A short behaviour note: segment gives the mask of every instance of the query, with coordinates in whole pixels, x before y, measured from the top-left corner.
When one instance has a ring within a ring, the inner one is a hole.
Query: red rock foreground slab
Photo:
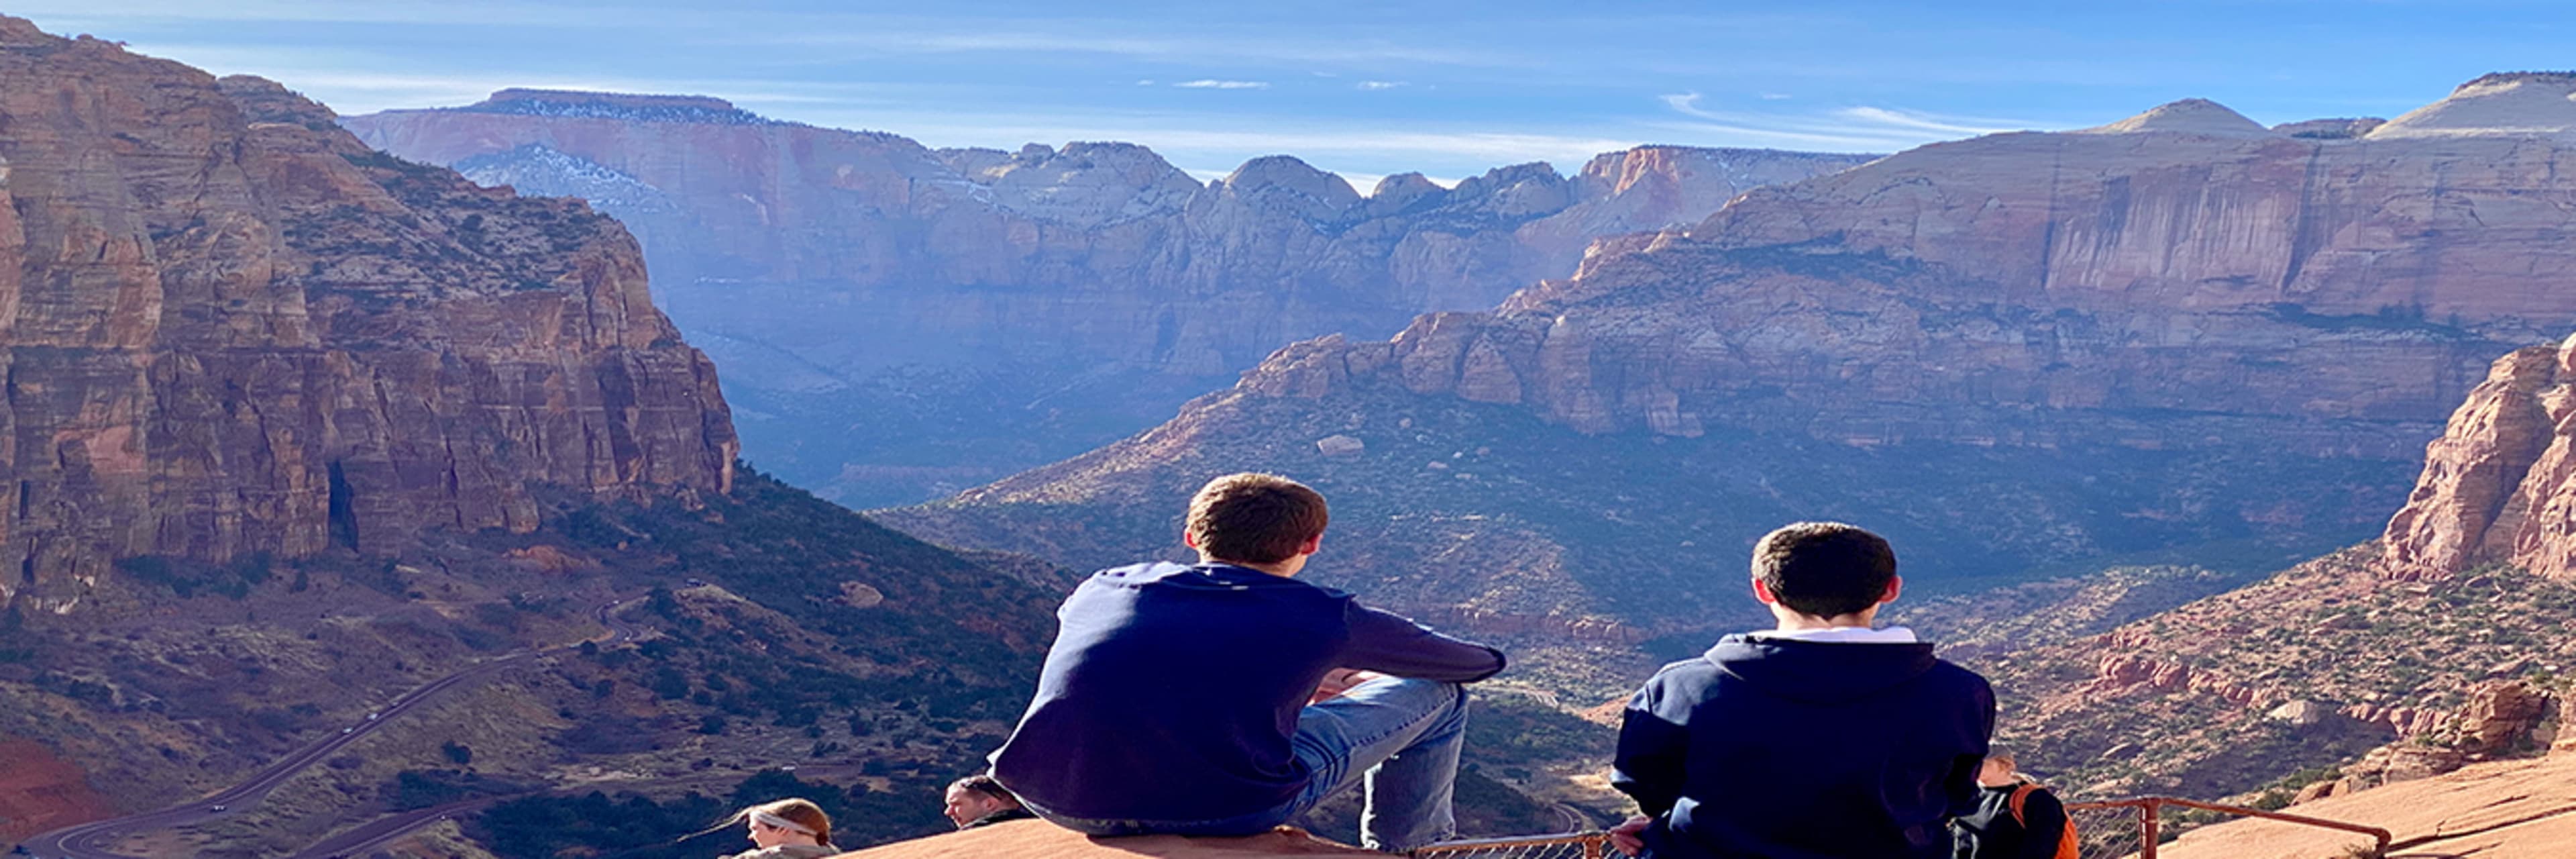
[[[842,855],[870,859],[986,859],[993,856],[1020,859],[1105,859],[1112,857],[1157,857],[1163,859],[1252,859],[1259,857],[1339,855],[1374,856],[1386,855],[1315,838],[1288,827],[1263,835],[1238,838],[1186,838],[1174,836],[1141,836],[1098,840],[1038,820],[1018,821],[889,845]]]
[[[2576,756],[2563,753],[2545,759],[2502,762],[2473,766],[2430,779],[2405,782],[2295,806],[2292,813],[2385,827],[2397,837],[2389,859],[2558,859],[2576,856]],[[2247,820],[2195,830],[2160,851],[2161,859],[2326,859],[2343,855],[2344,848],[2367,840],[2348,833],[2264,820]]]

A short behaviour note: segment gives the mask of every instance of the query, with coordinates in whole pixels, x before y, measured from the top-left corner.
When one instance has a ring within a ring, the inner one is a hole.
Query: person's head
[[[1020,805],[1017,797],[988,774],[977,774],[961,778],[950,784],[946,790],[944,814],[957,826],[963,827],[979,819]]]
[[[831,823],[827,814],[815,804],[807,800],[791,798],[748,807],[737,812],[727,823],[742,822],[747,823],[748,837],[757,847],[765,848],[783,845],[827,845],[831,843]]]
[[[1756,544],[1751,562],[1755,595],[1778,615],[1785,612],[1812,620],[1868,623],[1880,606],[1897,598],[1901,584],[1896,575],[1897,560],[1890,545],[1878,535],[1852,525],[1828,522],[1800,522],[1774,530]]]
[[[1205,560],[1231,563],[1292,577],[1318,548],[1329,517],[1326,503],[1320,494],[1296,481],[1269,474],[1239,473],[1212,479],[1193,496],[1188,512],[1183,540]]]
[[[2028,777],[2018,772],[2016,759],[2011,753],[1994,749],[1985,757],[1979,771],[1977,780],[1980,785],[1990,787],[2001,787],[2027,781]]]

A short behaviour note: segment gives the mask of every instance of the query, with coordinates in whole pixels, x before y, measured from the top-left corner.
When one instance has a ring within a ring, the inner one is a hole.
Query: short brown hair
[[[1214,559],[1259,564],[1275,563],[1293,557],[1304,544],[1323,533],[1329,518],[1326,502],[1318,492],[1289,478],[1259,473],[1235,473],[1213,479],[1197,492],[1189,506],[1185,531],[1199,550]]]
[[[1879,601],[1895,574],[1897,562],[1891,546],[1880,536],[1852,525],[1832,522],[1801,522],[1779,528],[1762,537],[1753,550],[1752,572],[1780,604],[1801,614],[1821,618],[1837,617],[1865,610]]]

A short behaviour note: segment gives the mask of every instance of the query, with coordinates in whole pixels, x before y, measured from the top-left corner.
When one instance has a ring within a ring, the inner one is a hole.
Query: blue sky
[[[465,104],[503,86],[541,86],[716,95],[773,118],[902,134],[938,147],[1111,139],[1146,143],[1186,170],[1213,175],[1260,154],[1288,153],[1360,180],[1413,169],[1451,180],[1503,164],[1545,159],[1570,172],[1589,154],[1644,143],[1880,152],[1993,130],[2101,125],[2174,98],[2210,97],[2267,124],[2327,116],[2396,116],[2485,71],[2576,68],[2576,2],[1959,2],[1629,3],[1430,2],[1324,3],[953,2],[939,3],[395,0],[13,0],[6,10],[60,34],[88,33],[215,71],[271,76],[346,113]]]

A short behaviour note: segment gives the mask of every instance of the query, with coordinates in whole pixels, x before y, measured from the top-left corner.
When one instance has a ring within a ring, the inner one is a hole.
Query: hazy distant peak
[[[1261,156],[1246,162],[1222,180],[1223,185],[1240,195],[1251,195],[1275,188],[1292,191],[1333,207],[1346,207],[1360,200],[1358,193],[1341,176],[1316,168],[1292,155]]]
[[[1538,161],[1492,168],[1482,174],[1461,181],[1454,190],[1463,195],[1489,193],[1491,189],[1501,188],[1526,183],[1561,184],[1565,179],[1547,162]]]
[[[2163,132],[2216,136],[2272,136],[2276,133],[2231,109],[2208,99],[2190,98],[2167,103],[2120,121],[2082,130],[2077,133],[2112,134]]]
[[[632,121],[737,125],[766,124],[772,121],[733,106],[729,101],[709,96],[613,93],[567,90],[513,88],[497,91],[483,101],[454,110],[469,112],[627,120]]]
[[[1405,172],[1382,177],[1369,194],[1370,199],[1378,201],[1408,201],[1429,194],[1439,193],[1446,190],[1420,172]]]
[[[2487,87],[2513,83],[2531,82],[2546,85],[2576,85],[2576,71],[2517,71],[2490,73],[2462,84],[2454,89],[2455,96],[2473,88]]]
[[[2372,139],[2414,137],[2486,135],[2562,135],[2576,132],[2576,72],[2512,72],[2485,75],[2457,87],[2450,96],[2398,117],[2370,132]]]

